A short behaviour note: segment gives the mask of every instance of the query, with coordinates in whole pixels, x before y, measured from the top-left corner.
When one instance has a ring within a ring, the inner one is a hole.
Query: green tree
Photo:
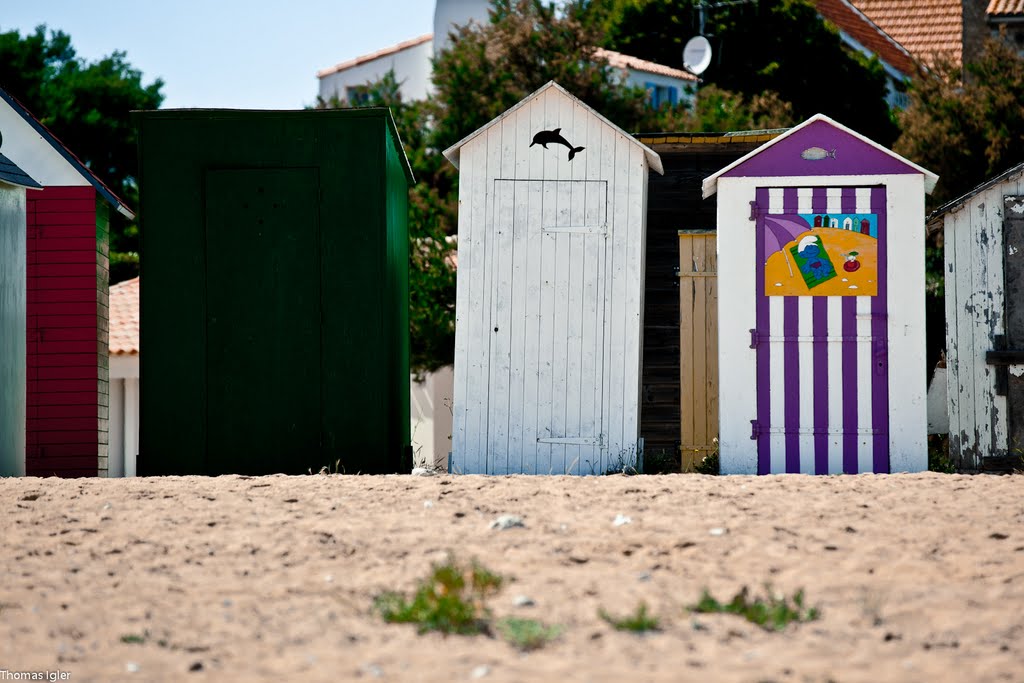
[[[957,197],[993,176],[1024,160],[1024,58],[1003,41],[989,40],[976,62],[965,65],[967,79],[961,79],[961,69],[948,63],[940,63],[918,74],[910,89],[910,106],[899,116],[903,131],[895,146],[896,151],[940,176],[935,192],[928,200],[932,208]]]
[[[895,140],[899,132],[884,100],[887,92],[886,77],[880,62],[843,47],[837,29],[822,20],[809,0],[762,0],[707,9],[705,30],[715,51],[712,65],[701,76],[705,82],[751,99],[772,92],[778,101],[792,104],[792,114],[798,121],[822,112],[887,146]],[[600,2],[585,2],[584,21],[605,31],[608,48],[671,66],[681,67],[683,46],[700,28],[694,0],[615,0]]]
[[[136,136],[128,113],[134,109],[156,109],[163,101],[161,79],[144,85],[141,73],[128,63],[125,53],[117,51],[92,63],[77,57],[69,36],[61,31],[47,31],[46,26],[40,26],[23,37],[17,30],[0,32],[0,86],[21,102],[116,193],[132,206],[137,206],[138,194],[135,179],[137,172]],[[114,282],[137,274],[138,228],[115,213],[111,221],[111,277]]]

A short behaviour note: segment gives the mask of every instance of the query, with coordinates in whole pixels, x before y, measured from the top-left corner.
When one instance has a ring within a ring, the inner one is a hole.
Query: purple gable
[[[750,158],[722,175],[728,177],[828,176],[853,175],[918,174],[922,172],[893,156],[824,121],[814,121],[805,127],[754,153]]]

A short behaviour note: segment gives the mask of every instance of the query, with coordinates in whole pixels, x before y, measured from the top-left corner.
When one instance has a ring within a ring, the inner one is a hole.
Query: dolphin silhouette
[[[576,154],[584,150],[584,147],[573,147],[565,138],[560,135],[561,128],[557,128],[549,131],[542,131],[536,134],[531,143],[530,147],[539,144],[546,149],[548,144],[558,144],[563,145],[569,149],[568,160],[570,161],[574,158]]]

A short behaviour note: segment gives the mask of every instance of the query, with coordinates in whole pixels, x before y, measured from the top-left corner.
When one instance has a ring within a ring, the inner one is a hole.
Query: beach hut
[[[647,180],[650,169],[662,173],[660,157],[552,81],[443,153],[460,170],[459,255],[456,308],[453,469],[467,473],[589,474],[639,465],[639,414]]]
[[[108,339],[109,226],[111,210],[134,219],[132,210],[15,98],[0,89],[0,129],[4,133],[6,154],[45,188],[27,195],[27,410],[25,470],[29,476],[103,476],[107,473],[109,380],[106,346]]]
[[[927,470],[924,290],[924,195],[932,190],[938,177],[820,113],[704,180],[705,197],[718,193],[718,242],[720,461],[722,473],[845,473]]]
[[[323,466],[348,472],[379,473],[411,469],[409,388],[407,199],[412,174],[388,109],[367,108],[343,110],[274,111],[164,110],[138,113],[142,231],[143,235],[140,337],[141,443],[136,465],[139,474],[252,474],[317,472]]]
[[[26,360],[27,301],[26,250],[26,190],[41,188],[39,184],[4,154],[3,130],[0,126],[0,339],[2,343],[0,347],[0,476],[19,476],[25,474],[25,444],[27,367]]]
[[[1024,450],[1024,162],[995,177],[936,210],[929,219],[929,229],[943,229],[945,265],[947,402],[949,419],[949,455],[958,467],[969,470],[1004,470],[1019,466]]]

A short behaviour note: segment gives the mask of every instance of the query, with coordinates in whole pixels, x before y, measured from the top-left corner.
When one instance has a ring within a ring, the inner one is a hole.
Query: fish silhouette
[[[539,144],[546,149],[548,144],[558,144],[563,145],[569,149],[568,160],[570,161],[574,158],[576,154],[584,150],[584,147],[574,147],[560,134],[561,128],[557,128],[549,131],[542,131],[536,134],[531,143],[530,147]]]
[[[815,161],[829,158],[836,159],[836,148],[829,151],[819,147],[811,147],[802,151],[801,155],[802,159]]]

